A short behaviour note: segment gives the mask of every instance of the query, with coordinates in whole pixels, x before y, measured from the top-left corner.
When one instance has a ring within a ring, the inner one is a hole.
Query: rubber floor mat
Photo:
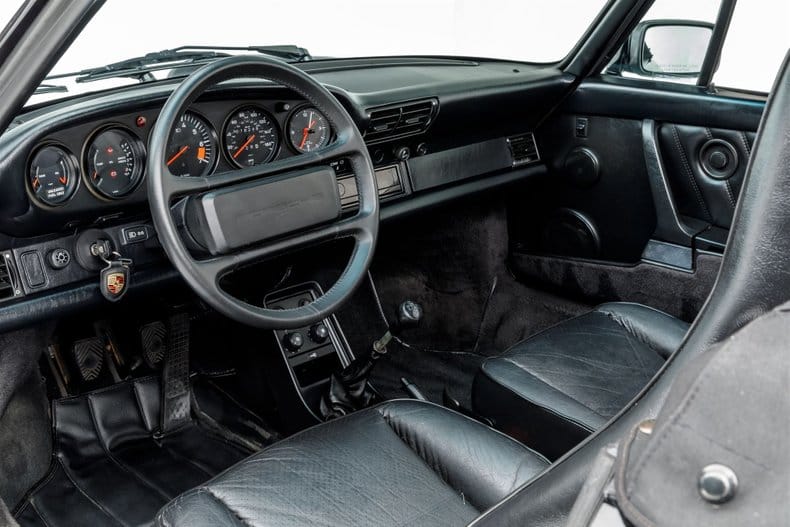
[[[158,378],[147,378],[120,384],[84,395],[58,400],[53,403],[53,424],[55,429],[53,464],[48,474],[18,507],[15,517],[21,526],[133,526],[150,524],[158,510],[167,502],[184,491],[198,485],[250,454],[247,450],[196,423],[191,423],[163,437],[156,434],[160,421],[160,391]]]

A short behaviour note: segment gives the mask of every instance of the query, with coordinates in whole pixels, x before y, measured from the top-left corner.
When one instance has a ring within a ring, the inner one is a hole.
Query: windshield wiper
[[[291,45],[281,46],[253,46],[243,47],[221,46],[186,46],[149,53],[145,55],[124,60],[99,67],[47,77],[47,79],[54,79],[74,76],[77,83],[89,82],[111,78],[124,77],[134,78],[142,82],[146,82],[156,80],[152,73],[156,71],[195,67],[231,55],[226,51],[243,51],[261,53],[291,62],[309,61],[312,57],[306,49]]]
[[[36,89],[34,93],[36,95],[54,93],[64,93],[68,92],[68,88],[62,85],[48,84],[40,84]]]

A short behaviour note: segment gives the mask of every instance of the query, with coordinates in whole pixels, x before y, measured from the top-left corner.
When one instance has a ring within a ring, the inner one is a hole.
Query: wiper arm
[[[312,60],[312,56],[307,49],[294,45],[267,45],[265,46],[184,46],[175,49],[181,51],[193,50],[204,51],[208,50],[221,51],[246,51],[255,52],[283,59],[290,62],[303,62]]]
[[[68,88],[64,85],[46,84],[40,84],[33,93],[36,95],[54,93],[64,93],[68,92]]]
[[[181,46],[176,48],[159,51],[94,68],[47,77],[47,79],[54,79],[68,77],[75,77],[75,82],[81,83],[120,77],[128,77],[137,79],[141,82],[156,80],[152,72],[164,70],[194,67],[231,55],[226,51],[243,51],[261,53],[291,62],[302,62],[312,58],[307,50],[293,45],[284,45],[280,46],[252,46],[244,47],[222,46]]]

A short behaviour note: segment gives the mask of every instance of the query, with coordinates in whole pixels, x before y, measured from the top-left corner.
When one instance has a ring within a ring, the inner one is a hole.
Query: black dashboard
[[[177,79],[138,85],[74,98],[35,108],[20,116],[0,140],[0,243],[5,267],[0,272],[8,287],[0,293],[4,305],[90,284],[97,272],[80,253],[79,239],[87,231],[100,230],[135,261],[135,269],[166,263],[148,217],[145,178],[145,159],[149,132]],[[446,200],[544,172],[533,130],[567,92],[573,79],[553,68],[501,62],[486,63],[433,59],[362,60],[317,62],[302,66],[340,99],[363,133],[375,166],[384,220]],[[172,133],[167,165],[175,175],[206,175],[293,156],[326,146],[334,133],[322,115],[294,92],[263,80],[243,79],[221,83],[194,102]],[[341,160],[333,164],[344,210],[355,206],[355,178],[348,165]]]

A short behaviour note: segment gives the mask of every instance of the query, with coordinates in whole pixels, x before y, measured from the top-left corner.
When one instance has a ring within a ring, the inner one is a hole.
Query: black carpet
[[[20,525],[27,526],[121,525],[126,526],[149,524],[159,509],[172,498],[201,483],[250,454],[250,449],[198,422],[194,422],[164,437],[155,434],[159,426],[159,384],[157,378],[147,378],[123,383],[84,395],[58,400],[53,403],[53,423],[55,435],[53,463],[48,474],[17,508],[15,516]]]
[[[369,280],[357,293],[349,306],[338,315],[349,342],[357,355],[370,349],[373,341],[386,331],[384,320],[395,321],[398,305],[409,298],[423,305],[424,315],[421,326],[403,333],[401,340],[390,345],[390,352],[377,363],[372,374],[372,384],[387,398],[404,397],[401,376],[414,383],[432,401],[441,403],[445,385],[453,396],[470,406],[472,378],[485,357],[498,355],[520,340],[558,322],[584,312],[589,306],[519,283],[507,270],[508,236],[505,207],[497,203],[480,204],[465,202],[417,216],[381,233],[379,248],[371,272],[379,303]]]

